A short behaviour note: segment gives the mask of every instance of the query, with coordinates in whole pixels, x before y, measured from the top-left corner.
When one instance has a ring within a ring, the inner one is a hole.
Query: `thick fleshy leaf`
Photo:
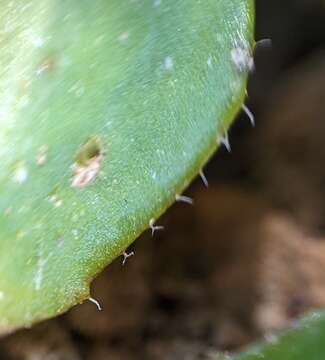
[[[266,337],[266,343],[257,345],[240,355],[227,359],[240,360],[255,360],[259,359],[270,360],[320,360],[325,358],[325,312],[316,313],[318,312],[309,315],[295,324],[293,328],[280,335],[270,335]]]
[[[0,0],[0,147],[1,161],[0,184],[0,327],[2,332],[60,314],[73,305],[89,297],[89,282],[101,269],[124,251],[128,245],[170,206],[217,148],[217,141],[223,137],[244,99],[248,71],[252,68],[253,26],[254,14],[252,0],[64,0]]]

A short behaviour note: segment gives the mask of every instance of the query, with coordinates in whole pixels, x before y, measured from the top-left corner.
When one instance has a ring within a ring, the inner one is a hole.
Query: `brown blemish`
[[[73,174],[71,186],[74,187],[83,187],[94,181],[97,176],[98,175],[102,165],[103,156],[101,148],[101,143],[99,138],[96,136],[88,140],[77,153],[76,160],[72,167],[73,171]]]
[[[56,60],[54,56],[55,55],[49,55],[41,62],[39,67],[37,71],[37,74],[40,74],[44,72],[50,72],[54,71],[54,70],[56,66]]]

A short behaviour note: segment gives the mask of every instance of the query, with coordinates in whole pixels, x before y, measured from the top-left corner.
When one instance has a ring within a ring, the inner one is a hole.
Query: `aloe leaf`
[[[243,102],[248,72],[252,67],[254,9],[252,0],[88,0],[0,0],[0,147],[1,161],[0,184],[0,331],[5,332],[54,316],[89,297],[89,285],[94,276],[115,258],[122,254],[132,241],[163,213],[196,175],[216,149]]]
[[[266,343],[262,343],[252,347],[247,351],[239,355],[234,356],[233,360],[255,360],[259,359],[270,360],[320,360],[325,358],[325,312],[316,312],[310,314],[298,322],[289,330],[280,335],[274,335],[266,337],[267,339]]]

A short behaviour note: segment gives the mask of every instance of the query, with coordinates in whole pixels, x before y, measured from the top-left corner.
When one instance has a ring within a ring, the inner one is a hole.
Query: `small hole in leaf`
[[[99,137],[95,136],[89,139],[81,148],[78,152],[76,158],[76,162],[77,164],[82,166],[87,164],[90,160],[101,155],[101,143]]]
[[[87,185],[94,180],[97,176],[101,168],[103,158],[101,142],[98,136],[94,136],[87,141],[81,148],[77,153],[76,160],[72,167],[74,173],[72,179],[72,187],[83,187]]]

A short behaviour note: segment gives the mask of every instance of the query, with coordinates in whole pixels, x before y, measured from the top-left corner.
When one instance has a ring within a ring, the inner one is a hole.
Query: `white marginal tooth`
[[[201,169],[199,173],[200,176],[203,183],[207,188],[209,185],[208,181],[202,169]]]
[[[155,225],[154,226],[155,220],[153,219],[151,219],[149,223],[149,226],[151,230],[152,234],[152,236],[154,235],[155,231],[165,230],[164,229],[164,227],[163,226]]]
[[[102,308],[98,301],[95,299],[91,297],[90,296],[88,300],[96,305],[98,310],[101,311],[102,309]]]
[[[251,123],[252,127],[255,127],[255,118],[253,114],[248,107],[244,104],[242,104],[242,108],[245,113],[248,117]]]
[[[178,202],[182,202],[192,205],[193,203],[193,199],[189,197],[177,194],[176,193],[175,200]]]
[[[229,139],[229,137],[228,133],[227,134],[226,132],[224,136],[219,138],[220,143],[224,145],[229,153],[230,151],[231,153],[231,147]]]
[[[126,262],[129,257],[134,256],[134,252],[133,251],[129,253],[125,252],[121,255],[123,255],[123,258],[122,265],[125,265]]]

